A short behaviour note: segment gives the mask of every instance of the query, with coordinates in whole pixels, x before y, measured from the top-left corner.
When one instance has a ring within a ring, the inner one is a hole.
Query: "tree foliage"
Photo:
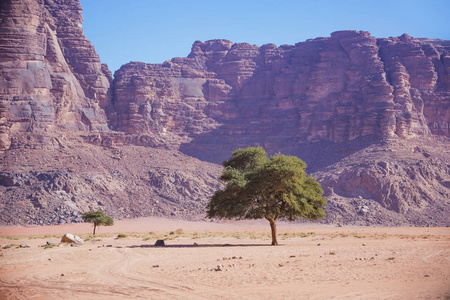
[[[215,217],[227,219],[259,219],[264,218],[269,221],[272,231],[272,245],[277,245],[276,232],[276,223],[281,218],[286,218],[291,221],[299,218],[308,219],[319,219],[325,217],[324,207],[328,201],[323,197],[323,191],[319,183],[312,177],[307,175],[305,171],[307,164],[297,157],[278,154],[269,158],[263,147],[250,147],[245,149],[241,148],[233,152],[232,157],[223,163],[224,169],[220,178],[227,185],[224,189],[215,192],[207,206],[207,216],[211,218]]]
[[[101,211],[89,211],[91,212],[86,212],[82,214],[81,218],[86,222],[91,223],[93,223],[94,228],[93,231],[93,235],[95,235],[96,229],[96,227],[101,225],[104,226],[110,226],[114,225],[114,221],[111,217],[107,216]]]

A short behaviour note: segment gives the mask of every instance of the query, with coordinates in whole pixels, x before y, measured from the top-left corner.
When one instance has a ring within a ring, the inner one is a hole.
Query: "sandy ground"
[[[247,222],[190,222],[171,220],[147,218],[141,219],[117,221],[113,227],[100,227],[95,238],[89,237],[92,227],[88,224],[36,227],[0,227],[0,299],[364,299],[450,299],[450,228],[338,228],[307,224],[293,224],[287,223],[279,225],[279,246],[270,246],[269,226],[265,221]],[[65,244],[51,248],[42,247],[47,241],[59,242],[61,235],[67,232],[75,233],[86,239],[83,245],[75,247]],[[166,247],[153,247],[157,239],[165,239]],[[117,238],[118,233],[127,234],[125,238]],[[19,244],[26,244],[30,248],[19,248]]]

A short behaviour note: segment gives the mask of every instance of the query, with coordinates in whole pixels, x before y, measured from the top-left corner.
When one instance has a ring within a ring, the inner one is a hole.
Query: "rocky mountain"
[[[215,40],[204,42],[195,42],[188,58],[175,58],[162,64],[128,63],[115,73],[114,92],[115,118],[111,126],[116,130],[132,133],[139,132],[155,133],[164,138],[170,143],[182,144],[182,148],[190,153],[224,150],[227,154],[236,146],[245,146],[251,143],[262,145],[269,150],[276,151],[306,142],[329,141],[337,143],[367,136],[410,138],[417,136],[440,135],[449,137],[450,104],[449,99],[450,43],[446,41],[415,39],[405,35],[397,38],[381,39],[374,38],[367,32],[345,31],[332,33],[330,38],[319,38],[289,46],[235,44],[225,40]]]
[[[325,222],[360,225],[450,225],[450,41],[413,38],[405,34],[399,37],[375,38],[367,32],[347,31],[333,32],[330,37],[312,39],[292,45],[252,45],[224,40],[196,41],[188,57],[171,59],[161,64],[134,62],[124,65],[112,76],[106,65],[102,64],[92,45],[85,39],[82,27],[82,8],[77,0],[7,0],[0,3],[0,192],[2,196],[0,224],[55,224],[79,221],[79,213],[98,208],[117,218],[155,215],[192,219],[203,218],[208,197],[219,187],[220,163],[238,147],[263,146],[269,152],[296,155],[308,162],[308,168],[322,183],[329,203]]]

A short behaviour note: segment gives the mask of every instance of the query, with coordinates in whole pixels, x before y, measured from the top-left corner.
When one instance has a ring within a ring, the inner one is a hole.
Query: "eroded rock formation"
[[[330,37],[313,39],[293,45],[253,45],[222,40],[195,42],[188,57],[171,59],[162,64],[128,63],[116,71],[114,81],[106,65],[102,64],[92,45],[85,39],[82,27],[82,8],[77,0],[7,0],[0,2],[0,194],[0,224],[56,224],[79,221],[81,212],[99,209],[114,217],[164,216],[192,219],[204,219],[204,209],[210,195],[222,185],[218,179],[221,169],[218,163],[229,157],[237,147],[264,146],[269,153],[279,152],[299,156],[308,163],[309,169],[322,183],[329,201],[325,222],[362,225],[450,225],[450,165],[450,41],[413,38],[405,34],[399,37],[374,38],[368,32],[346,31],[332,33]]]
[[[450,107],[449,70],[449,43],[445,41],[417,39],[404,35],[398,38],[378,39],[366,32],[344,31],[332,33],[330,38],[319,38],[289,46],[234,44],[225,40],[215,40],[204,42],[195,42],[188,58],[175,58],[162,64],[128,63],[115,73],[115,95],[116,120],[112,123],[117,130],[128,132],[151,132],[167,137],[167,143],[190,142],[185,148],[208,151],[208,145],[218,148],[222,144],[230,145],[234,148],[253,143],[263,145],[269,150],[279,150],[281,145],[294,147],[300,143],[328,140],[336,143],[364,136],[392,137],[397,136],[403,138],[433,134],[449,136]]]
[[[77,0],[68,1],[54,0],[24,1],[1,1],[0,8],[0,59],[0,150],[8,149],[11,143],[11,139],[17,133],[41,133],[61,130],[72,131],[108,130],[107,121],[104,111],[111,99],[109,92],[111,79],[108,75],[107,67],[101,65],[99,58],[90,42],[85,39],[82,27],[82,8]]]

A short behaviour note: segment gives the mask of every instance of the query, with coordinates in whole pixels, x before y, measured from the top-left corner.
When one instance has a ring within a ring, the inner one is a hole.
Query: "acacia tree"
[[[94,228],[93,231],[93,235],[95,236],[96,227],[101,225],[106,226],[110,226],[114,225],[114,221],[111,217],[107,216],[101,211],[89,211],[91,212],[86,212],[82,214],[81,218],[86,222],[93,223]]]
[[[223,162],[224,169],[220,178],[226,185],[224,189],[215,192],[207,206],[207,217],[212,218],[217,217],[223,219],[259,219],[264,218],[268,220],[271,227],[272,245],[278,245],[276,234],[276,223],[281,218],[286,218],[291,221],[299,218],[308,219],[319,219],[325,217],[324,207],[328,202],[323,196],[323,191],[319,183],[312,177],[307,175],[305,171],[307,164],[297,157],[278,154],[269,158],[263,147],[250,147],[245,149],[241,148],[233,152],[232,157]]]

